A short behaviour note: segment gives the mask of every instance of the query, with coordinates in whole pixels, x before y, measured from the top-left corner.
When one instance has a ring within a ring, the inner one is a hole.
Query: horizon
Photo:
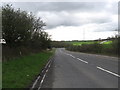
[[[105,1],[101,2],[11,2],[12,6],[16,9],[20,8],[21,10],[26,11],[29,13],[32,12],[36,17],[40,17],[46,24],[45,31],[50,35],[52,40],[63,41],[63,40],[67,41],[72,40],[95,40],[100,38],[102,39],[106,39],[106,38],[115,36],[119,32],[115,30],[118,29],[118,3],[114,1],[105,0],[107,1],[103,2]],[[35,7],[30,7],[33,6]]]

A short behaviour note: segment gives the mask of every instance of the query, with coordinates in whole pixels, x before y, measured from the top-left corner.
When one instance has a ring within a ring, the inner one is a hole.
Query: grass
[[[112,40],[108,40],[110,41],[93,41],[79,42],[81,41],[75,42],[69,42],[67,43],[72,43],[74,44],[66,49],[73,51],[77,51],[87,53],[93,53],[105,55],[116,56],[114,57],[118,56],[117,44],[117,40],[116,42]],[[85,45],[77,46],[81,44],[83,44]]]
[[[114,47],[112,45],[112,41],[107,41],[103,43],[102,42],[103,49],[106,49]]]
[[[100,43],[100,41],[88,41],[84,42],[70,42],[74,44],[72,45],[76,45],[89,44]],[[102,44],[103,49],[112,48],[112,41],[107,41],[103,43]]]
[[[112,41],[107,41],[102,44],[112,44]]]
[[[82,46],[80,45],[84,44],[89,44],[100,43],[102,41],[80,41],[76,42],[78,41],[74,42],[76,41],[70,41],[72,42],[68,42],[66,43],[71,43],[71,44],[79,46],[78,45]],[[112,43],[112,41],[107,41],[105,42],[101,44],[113,44]],[[108,45],[106,45],[106,46],[107,46]]]
[[[2,66],[3,70],[2,75],[2,82],[3,88],[24,88],[28,87],[28,86],[31,82],[40,72],[47,62],[50,57],[52,56],[54,51],[50,52],[52,51],[45,51],[47,52],[42,52],[37,54],[33,54],[28,56],[26,56],[12,60],[4,62],[3,62]]]
[[[73,41],[69,42],[66,43],[72,43],[70,44],[76,45],[89,44],[93,44],[97,41],[82,41],[74,42],[76,41]]]
[[[112,44],[102,44],[103,49],[112,48],[113,47]]]

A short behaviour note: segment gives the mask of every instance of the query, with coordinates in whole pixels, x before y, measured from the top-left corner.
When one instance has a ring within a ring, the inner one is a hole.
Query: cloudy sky
[[[29,12],[33,12],[36,16],[37,17],[41,17],[41,19],[45,22],[47,26],[44,28],[46,29],[45,31],[49,33],[51,35],[52,40],[92,40],[101,38],[105,38],[113,36],[118,32],[114,30],[118,28],[118,2],[117,2],[114,0],[106,0],[103,2],[12,2],[13,6],[13,7],[18,8],[22,8],[20,9],[27,11],[29,14]]]

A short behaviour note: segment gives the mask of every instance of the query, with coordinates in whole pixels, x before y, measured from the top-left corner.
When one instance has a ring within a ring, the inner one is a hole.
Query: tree
[[[33,44],[35,48],[44,49],[45,49],[50,46],[50,37],[44,30],[43,32],[43,27],[47,25],[40,19],[42,18],[38,18],[36,17],[31,13],[29,14],[25,11],[21,11],[20,9],[16,10],[13,7],[12,9],[12,5],[8,5],[8,4],[2,7],[2,27],[3,33],[2,31],[3,37],[6,41],[6,45],[10,47],[28,46],[32,46],[30,47],[33,48]],[[29,45],[30,44],[32,45]]]
[[[11,47],[19,46],[23,44],[23,43],[25,44],[27,40],[31,37],[31,32],[33,24],[32,20],[27,13],[28,12],[23,11],[19,11],[21,10],[19,9],[15,11],[13,7],[12,9],[12,5],[7,5],[3,7],[2,8],[2,23],[3,37],[6,41],[6,44]]]

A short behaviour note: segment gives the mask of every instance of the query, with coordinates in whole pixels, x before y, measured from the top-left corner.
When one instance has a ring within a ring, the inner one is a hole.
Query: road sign
[[[6,43],[5,39],[0,39],[0,43],[6,44]]]

